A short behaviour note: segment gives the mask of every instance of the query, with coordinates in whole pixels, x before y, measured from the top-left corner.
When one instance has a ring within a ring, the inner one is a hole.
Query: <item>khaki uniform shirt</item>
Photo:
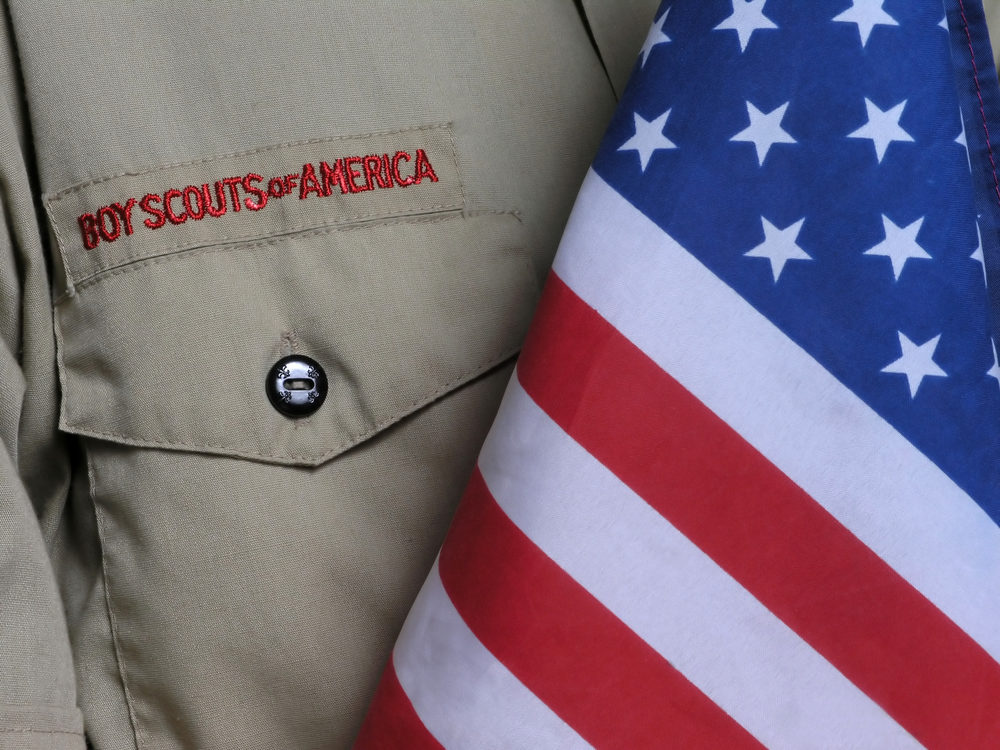
[[[97,750],[311,749],[349,747],[411,600],[429,568],[501,394],[570,206],[656,7],[653,0],[554,0],[316,2],[7,0],[0,26],[0,423],[0,748],[45,750],[83,747],[82,724]],[[264,386],[275,361],[294,353],[319,361],[330,383],[326,401],[310,416],[292,419],[271,406]]]
[[[983,4],[986,15],[991,41],[994,46],[994,57],[1000,61],[1000,49],[996,48],[1000,40],[1000,0],[984,0]]]

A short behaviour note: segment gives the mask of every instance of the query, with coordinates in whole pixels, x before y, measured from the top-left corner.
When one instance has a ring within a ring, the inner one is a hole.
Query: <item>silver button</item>
[[[284,357],[276,362],[269,371],[266,382],[266,391],[271,404],[280,412],[290,417],[300,417],[310,415],[320,408],[327,394],[328,386],[326,375],[319,363],[307,356],[297,354]]]

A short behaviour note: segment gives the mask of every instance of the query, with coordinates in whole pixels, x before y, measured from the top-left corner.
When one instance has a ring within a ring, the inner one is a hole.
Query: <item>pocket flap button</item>
[[[304,355],[294,354],[278,360],[269,371],[266,382],[267,395],[273,407],[286,416],[293,417],[307,416],[318,410],[325,399],[328,389],[328,382],[322,367],[314,360]]]

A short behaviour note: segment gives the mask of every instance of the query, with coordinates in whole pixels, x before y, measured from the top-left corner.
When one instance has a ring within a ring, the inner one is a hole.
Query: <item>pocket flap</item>
[[[61,427],[66,431],[139,446],[218,453],[284,464],[317,466],[517,353],[537,297],[536,277],[521,240],[521,223],[512,213],[447,213],[331,227],[244,244],[205,247],[144,259],[94,275],[57,302],[56,317],[62,397]],[[291,352],[305,354],[323,365],[330,385],[325,403],[313,415],[295,420],[279,413],[269,402],[264,382],[274,362]]]

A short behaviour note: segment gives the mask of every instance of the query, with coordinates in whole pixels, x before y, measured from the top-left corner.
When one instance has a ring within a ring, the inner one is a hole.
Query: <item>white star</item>
[[[961,128],[960,136],[956,137],[955,142],[962,146],[965,152],[970,172],[972,171],[971,156],[969,152],[967,140],[966,131],[964,124],[964,118],[960,109],[959,113],[959,117]]]
[[[763,10],[766,0],[731,0],[733,11],[731,15],[713,29],[715,30],[731,29],[737,31],[742,52],[745,50],[754,32],[758,30],[779,28],[776,24],[763,14]]]
[[[858,27],[859,33],[861,38],[862,46],[866,45],[871,32],[875,25],[899,26],[898,22],[883,10],[883,0],[852,0],[852,7],[835,17],[832,21],[839,22],[855,23]]]
[[[641,63],[640,68],[644,67],[653,48],[658,45],[663,43],[667,43],[671,41],[670,37],[663,31],[663,25],[671,8],[668,8],[661,19],[653,24],[640,50]]]
[[[665,136],[662,131],[672,110],[669,109],[653,121],[648,121],[638,114],[634,112],[634,120],[635,134],[620,147],[617,151],[625,151],[634,150],[639,154],[641,169],[644,172],[654,152],[658,150],[673,149],[677,146]]]
[[[804,218],[784,229],[778,229],[765,218],[761,217],[765,238],[764,242],[744,254],[748,257],[766,258],[770,263],[774,280],[776,284],[788,260],[808,260],[813,260],[796,242],[800,230],[804,222]]]
[[[948,24],[947,13],[945,15],[939,23],[939,26],[945,30],[946,32],[951,33]]]
[[[866,255],[880,255],[890,258],[895,278],[897,282],[908,259],[931,259],[930,255],[918,244],[916,238],[924,219],[919,219],[904,227],[898,226],[884,215],[882,217],[885,233],[885,239],[864,253]]]
[[[995,378],[1000,385],[1000,359],[998,361],[996,345],[994,342],[993,344],[994,362],[992,368],[987,373],[988,376]]]
[[[984,282],[988,284],[988,279],[986,273],[985,262],[980,228],[977,220],[976,224],[977,234],[977,248],[970,257],[972,259],[978,262],[982,267]]]
[[[882,110],[866,98],[865,100],[868,117],[867,123],[847,137],[869,139],[873,141],[879,163],[881,162],[890,143],[894,141],[907,142],[915,141],[898,123],[906,104],[906,100],[887,110]]]
[[[798,142],[786,131],[780,125],[789,103],[780,106],[768,113],[761,112],[749,100],[746,104],[750,122],[749,127],[732,137],[730,141],[752,142],[755,146],[759,165],[762,165],[772,145],[779,143],[794,144]]]
[[[947,373],[938,366],[933,360],[933,356],[941,336],[940,334],[921,345],[917,345],[901,332],[897,332],[902,353],[900,358],[883,368],[880,372],[901,374],[906,375],[912,399],[915,397],[924,377],[930,376],[941,377],[947,377]]]

